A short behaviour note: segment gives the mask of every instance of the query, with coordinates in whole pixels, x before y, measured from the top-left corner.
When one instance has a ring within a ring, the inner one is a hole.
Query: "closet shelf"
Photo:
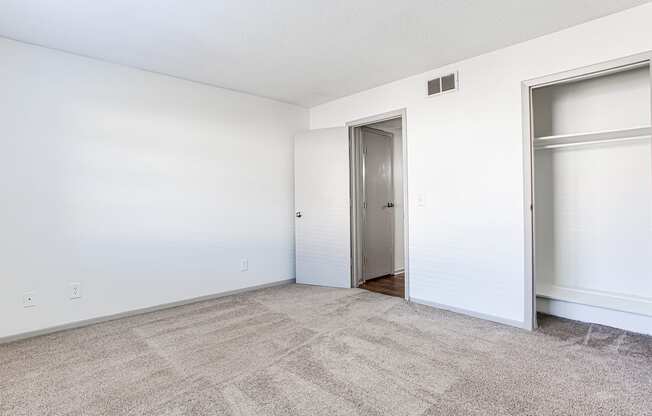
[[[608,130],[595,132],[559,135],[540,137],[533,140],[534,150],[581,145],[592,144],[621,141],[648,139],[652,136],[652,127],[648,126],[637,127],[615,130]]]

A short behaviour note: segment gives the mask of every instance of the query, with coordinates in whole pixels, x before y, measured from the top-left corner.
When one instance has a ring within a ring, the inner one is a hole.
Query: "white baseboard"
[[[537,282],[537,295],[538,297],[591,306],[642,315],[646,315],[652,317],[652,299],[645,297],[593,290],[570,287],[552,284],[545,282]]]
[[[460,314],[498,323],[523,329],[529,331],[533,330],[524,322],[518,321],[481,313],[460,308],[453,307],[411,297],[409,302],[411,302],[449,311]]]
[[[610,309],[541,297],[537,297],[537,311],[551,315],[584,322],[593,323],[618,328],[629,331],[650,335],[652,335],[652,317],[634,313],[618,311]]]
[[[137,315],[143,314],[190,304],[242,293],[276,286],[295,283],[295,279],[288,279],[275,282],[253,286],[245,288],[192,298],[169,303],[124,312],[100,317],[83,320],[32,331],[17,334],[4,337],[0,337],[0,344],[4,344],[33,337],[45,335],[66,330],[79,328],[99,323]]]
[[[395,270],[393,274],[396,275],[403,273],[404,273],[404,268],[400,268],[400,269]]]

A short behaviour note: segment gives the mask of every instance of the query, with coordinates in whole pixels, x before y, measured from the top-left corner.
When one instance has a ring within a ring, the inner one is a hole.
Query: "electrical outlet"
[[[240,269],[242,272],[247,271],[248,271],[248,259],[241,259],[241,264]]]
[[[70,299],[76,299],[81,298],[81,283],[77,282],[73,282],[69,283],[69,289]]]
[[[25,308],[32,307],[36,306],[35,301],[35,294],[32,292],[28,292],[23,295],[23,305]]]
[[[426,203],[425,200],[425,196],[423,193],[419,193],[418,195],[417,193],[417,206],[420,207],[425,207]]]

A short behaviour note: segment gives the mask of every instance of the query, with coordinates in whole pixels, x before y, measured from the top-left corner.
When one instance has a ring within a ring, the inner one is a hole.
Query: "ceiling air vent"
[[[445,75],[438,78],[432,79],[427,82],[427,94],[429,97],[438,95],[449,92],[456,91],[458,88],[458,76],[457,72]]]

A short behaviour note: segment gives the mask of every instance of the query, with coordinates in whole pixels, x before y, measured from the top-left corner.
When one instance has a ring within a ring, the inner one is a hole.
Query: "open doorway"
[[[351,145],[351,176],[352,262],[353,266],[352,286],[384,294],[408,299],[406,272],[407,257],[406,240],[406,209],[404,163],[405,133],[404,113],[400,112],[359,121],[349,125]]]

